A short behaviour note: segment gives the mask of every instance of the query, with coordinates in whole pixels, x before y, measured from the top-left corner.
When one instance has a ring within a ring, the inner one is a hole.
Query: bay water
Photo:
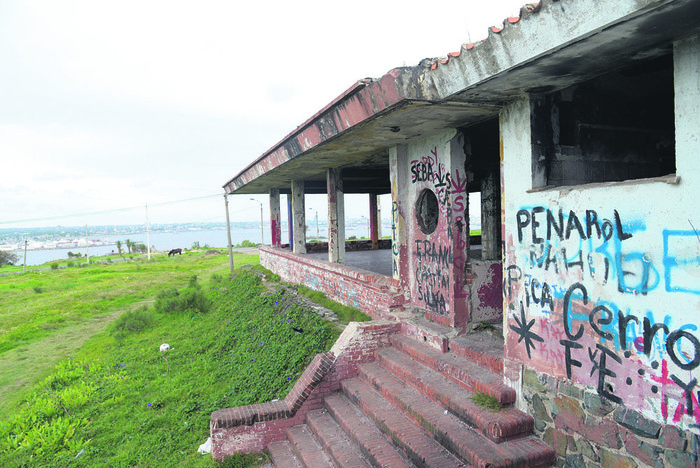
[[[202,247],[207,246],[217,248],[226,249],[228,244],[226,228],[214,230],[155,231],[150,233],[150,245],[158,251],[168,251],[175,248],[190,249],[197,243]],[[114,236],[110,235],[98,236],[99,240],[110,245],[90,246],[89,253],[90,257],[105,255],[118,252],[116,245],[117,240],[122,241],[122,251],[126,253],[125,241],[128,239],[137,243],[147,244],[147,237],[146,232]],[[86,248],[84,246],[65,249],[55,249],[27,250],[26,255],[26,265],[31,266],[38,265],[53,261],[68,259],[68,253],[86,255]],[[234,228],[231,233],[233,245],[239,244],[246,240],[256,243],[260,243],[261,235],[260,229],[244,228]],[[346,227],[346,236],[367,237],[367,231],[366,227]],[[269,226],[264,229],[265,244],[270,244],[270,235]],[[15,252],[19,257],[18,266],[23,264],[24,251],[20,250]],[[316,231],[315,226],[307,232],[307,239],[315,237]],[[288,243],[288,231],[282,230],[282,243]],[[327,235],[321,230],[320,236]],[[385,229],[385,233],[390,231]]]

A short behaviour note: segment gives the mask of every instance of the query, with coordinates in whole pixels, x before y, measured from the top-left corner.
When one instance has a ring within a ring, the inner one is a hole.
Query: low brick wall
[[[683,431],[672,425],[659,424],[646,418],[638,412],[604,399],[593,390],[526,369],[523,375],[523,391],[528,413],[534,417],[536,434],[557,451],[559,467],[582,468],[586,467],[621,468],[647,466],[656,468],[695,467],[698,453],[698,439],[692,433]]]
[[[407,302],[400,287],[400,282],[389,277],[340,264],[322,262],[313,258],[293,253],[283,249],[267,247],[263,247],[259,249],[261,265],[279,275],[283,281],[302,284],[311,289],[323,292],[326,296],[335,301],[357,308],[375,319],[380,318],[393,307],[399,306]]]
[[[303,423],[307,412],[322,407],[323,397],[340,389],[340,382],[344,379],[358,376],[358,364],[374,361],[375,349],[390,345],[390,335],[399,332],[400,326],[399,322],[385,321],[362,322],[353,322],[349,324],[329,352],[318,354],[304,372],[286,398],[282,401],[223,409],[212,413],[210,420],[210,429],[212,445],[212,456],[218,460],[237,452],[259,452],[265,449],[269,443],[285,439],[287,428]]]

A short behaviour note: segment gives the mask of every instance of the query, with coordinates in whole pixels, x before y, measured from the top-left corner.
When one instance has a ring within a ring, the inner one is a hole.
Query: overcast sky
[[[225,220],[222,185],[283,137],[357,81],[366,77],[378,78],[395,67],[417,65],[422,58],[444,56],[470,41],[485,38],[489,26],[502,24],[504,17],[517,15],[523,0],[399,1],[350,2],[338,1],[191,1],[3,0],[0,4],[0,227],[143,223],[148,202],[150,223]],[[260,206],[245,195],[230,197],[232,219],[258,219]],[[366,204],[350,199],[347,216],[365,215]],[[312,199],[309,206],[321,209],[322,205]]]

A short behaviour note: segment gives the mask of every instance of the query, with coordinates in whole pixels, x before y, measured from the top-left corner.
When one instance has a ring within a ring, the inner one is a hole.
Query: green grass
[[[101,330],[123,312],[153,301],[158,293],[167,287],[180,286],[193,274],[203,274],[202,280],[206,281],[212,275],[229,273],[228,256],[187,253],[176,258],[161,256],[153,257],[150,262],[144,260],[98,264],[83,267],[21,273],[0,277],[0,414],[17,402],[32,385],[45,377],[50,369],[61,360],[74,355],[87,338]],[[260,263],[257,255],[235,255],[236,266]]]
[[[255,272],[241,270],[229,281],[227,256],[220,265],[202,255],[183,256],[179,269],[157,262],[139,265],[102,265],[97,272],[76,268],[84,277],[74,277],[67,271],[51,271],[55,278],[41,280],[44,293],[36,293],[30,280],[11,279],[16,286],[6,291],[18,293],[9,302],[18,314],[24,306],[19,291],[34,297],[58,293],[58,303],[79,305],[104,289],[114,303],[130,305],[134,309],[115,320],[120,311],[97,300],[75,317],[66,316],[56,329],[50,329],[42,336],[24,333],[22,344],[11,343],[0,354],[4,362],[7,355],[55,340],[49,339],[94,319],[103,321],[77,349],[71,359],[63,359],[26,392],[22,401],[6,405],[0,412],[0,466],[143,466],[194,467],[215,465],[210,456],[195,453],[209,434],[209,416],[214,410],[284,398],[314,354],[329,349],[340,330],[296,303],[284,288],[265,288]],[[220,466],[240,467],[257,465],[266,460],[257,454],[232,457]],[[55,321],[45,319],[38,308],[29,314],[31,323],[40,328]],[[46,301],[43,306],[56,311],[52,316],[62,318],[63,307]],[[24,368],[32,367],[39,350],[25,359]],[[132,306],[146,298],[156,297],[154,305]],[[158,350],[161,343],[168,343],[172,349],[164,354]],[[197,262],[202,262],[196,281],[192,276]],[[191,307],[193,302],[206,301],[207,308]],[[178,295],[155,293],[174,288]],[[120,288],[130,299],[121,299]],[[237,266],[244,262],[237,257]]]

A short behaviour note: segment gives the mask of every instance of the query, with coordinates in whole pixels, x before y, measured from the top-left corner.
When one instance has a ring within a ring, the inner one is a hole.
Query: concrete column
[[[369,205],[370,211],[369,215],[370,231],[370,237],[372,244],[372,249],[379,249],[378,212],[378,198],[377,194],[371,193],[369,195]]]
[[[675,125],[676,153],[676,174],[681,178],[685,193],[700,193],[700,182],[697,177],[690,176],[700,174],[700,158],[697,157],[700,146],[700,102],[700,35],[674,43],[674,61]]]
[[[406,180],[409,173],[407,149],[406,145],[400,145],[390,148],[389,155],[392,205],[391,217],[392,247],[392,275],[394,279],[400,280],[403,288],[410,288],[411,279],[411,273],[408,263],[407,231],[405,218],[407,209],[404,205],[411,203],[406,199],[407,189],[410,185],[410,179]]]
[[[327,169],[328,219],[328,240],[329,262],[338,263],[345,263],[345,257],[344,196],[342,180],[339,169],[331,169]]]
[[[289,239],[289,250],[293,250],[293,225],[292,202],[292,198],[290,193],[287,197],[287,208]]]
[[[294,180],[291,185],[293,236],[293,253],[306,254],[306,227],[305,214],[304,181]]]
[[[481,182],[481,234],[482,256],[482,260],[500,260],[501,228],[501,209],[499,177],[496,172],[490,172]]]
[[[281,228],[280,205],[280,193],[279,189],[270,189],[269,195],[270,211],[271,239],[271,247],[280,247],[281,243]]]

